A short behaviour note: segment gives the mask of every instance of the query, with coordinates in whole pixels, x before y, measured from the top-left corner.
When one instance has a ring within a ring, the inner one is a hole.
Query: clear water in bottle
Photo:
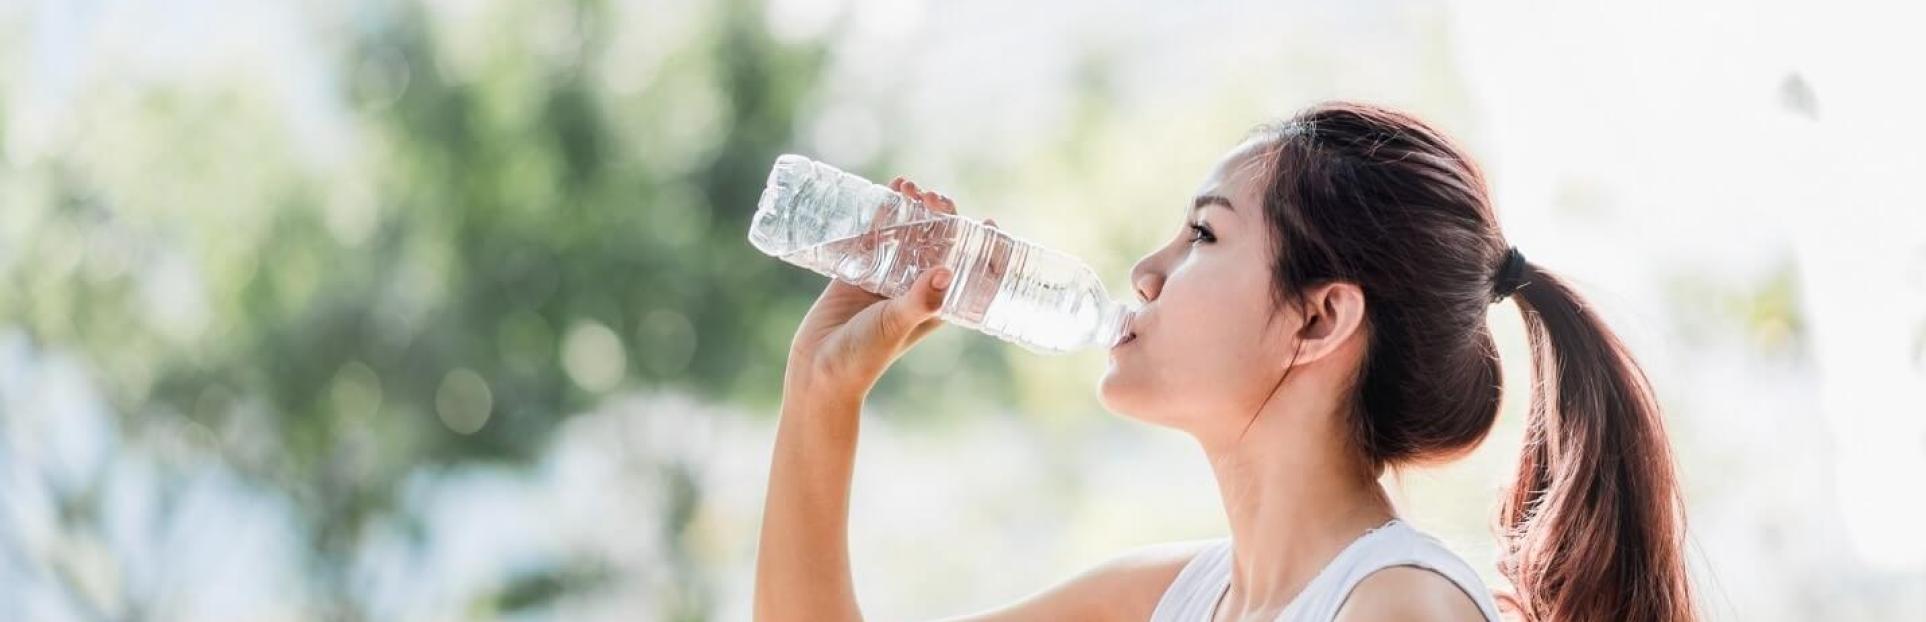
[[[793,153],[777,158],[748,233],[752,244],[765,253],[889,298],[904,294],[922,271],[946,265],[955,273],[939,314],[946,321],[990,334],[1040,352],[1053,353],[1114,345],[1125,332],[1130,309],[1109,297],[1095,272],[1074,257],[1033,244],[971,219],[935,211],[891,189]]]

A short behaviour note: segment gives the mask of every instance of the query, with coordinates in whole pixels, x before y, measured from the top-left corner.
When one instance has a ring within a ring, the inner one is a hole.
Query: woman
[[[1513,617],[1529,620],[1675,620],[1695,617],[1682,556],[1683,521],[1666,436],[1649,384],[1627,350],[1565,281],[1524,259],[1499,231],[1481,172],[1459,148],[1417,118],[1374,106],[1340,103],[1313,107],[1280,124],[1262,127],[1211,170],[1176,236],[1137,262],[1131,280],[1143,304],[1101,383],[1101,399],[1111,411],[1185,431],[1200,442],[1213,468],[1232,532],[1227,540],[1155,546],[1129,552],[1020,602],[970,620],[1492,620],[1501,602]],[[887,301],[840,282],[831,284],[804,319],[792,345],[760,544],[755,607],[757,619],[848,620],[859,618],[847,559],[846,514],[860,403],[888,364],[930,330],[950,274],[938,268],[921,276],[907,295]],[[1492,302],[1514,295],[1528,328],[1534,365],[1533,395],[1516,484],[1500,504],[1501,570],[1512,590],[1495,599],[1467,563],[1401,520],[1378,481],[1385,469],[1446,461],[1476,448],[1492,427],[1500,405],[1501,369],[1485,317]],[[952,201],[898,177],[891,187],[952,212]]]

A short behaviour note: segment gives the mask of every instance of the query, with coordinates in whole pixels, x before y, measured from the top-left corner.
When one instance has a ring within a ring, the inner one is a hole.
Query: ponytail
[[[1532,396],[1516,480],[1500,509],[1500,568],[1515,590],[1499,599],[1526,621],[1695,620],[1684,560],[1682,504],[1660,412],[1649,382],[1624,345],[1565,281],[1527,262],[1514,298],[1523,314],[1533,359]]]

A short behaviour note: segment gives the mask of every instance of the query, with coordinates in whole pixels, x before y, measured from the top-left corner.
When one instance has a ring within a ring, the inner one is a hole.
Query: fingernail
[[[944,290],[950,285],[953,275],[947,268],[939,268],[938,272],[934,278],[933,285],[937,290]]]

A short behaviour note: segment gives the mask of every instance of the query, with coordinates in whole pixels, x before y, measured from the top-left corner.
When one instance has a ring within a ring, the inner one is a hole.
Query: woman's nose
[[[1141,260],[1132,268],[1131,283],[1141,302],[1147,303],[1155,300],[1159,295],[1164,282],[1163,274],[1154,267],[1152,259],[1156,256],[1152,255]]]

